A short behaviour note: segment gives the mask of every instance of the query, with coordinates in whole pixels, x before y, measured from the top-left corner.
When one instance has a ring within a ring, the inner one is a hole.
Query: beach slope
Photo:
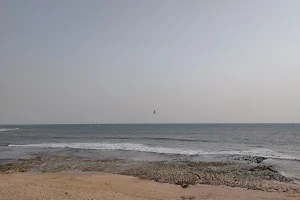
[[[0,200],[16,200],[20,199],[24,200],[41,199],[53,200],[62,199],[87,199],[124,200],[179,200],[191,199],[200,200],[250,200],[254,199],[259,200],[300,200],[300,193],[295,193],[281,192],[275,191],[271,192],[252,190],[222,186],[199,185],[183,188],[177,185],[162,183],[146,180],[141,180],[135,177],[100,173],[47,173],[43,174],[25,173],[17,173],[13,174],[0,174]]]

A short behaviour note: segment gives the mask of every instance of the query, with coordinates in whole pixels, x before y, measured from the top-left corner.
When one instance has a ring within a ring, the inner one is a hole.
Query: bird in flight
[[[155,114],[156,112],[154,109],[153,113]]]

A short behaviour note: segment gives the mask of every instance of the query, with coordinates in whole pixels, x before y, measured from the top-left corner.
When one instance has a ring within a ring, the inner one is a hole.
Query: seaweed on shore
[[[139,179],[151,180],[162,183],[169,183],[179,185],[184,188],[198,184],[221,185],[246,188],[256,190],[276,190],[274,187],[264,183],[264,181],[276,180],[282,182],[289,182],[292,180],[285,177],[270,166],[257,161],[257,159],[248,159],[248,163],[240,162],[202,162],[180,161],[134,161],[115,159],[96,160],[80,159],[73,159],[61,157],[36,157],[34,158],[0,165],[0,172],[6,173],[17,172],[26,172],[31,171],[47,173],[53,173],[65,171],[78,170],[85,172],[91,171],[98,172],[104,172],[138,177]],[[287,190],[278,186],[279,190],[284,191]],[[286,191],[291,191],[290,189]]]
[[[55,173],[65,171],[69,171],[73,168],[71,166],[67,165],[60,165],[60,166],[53,168],[45,169],[41,172],[44,173]]]

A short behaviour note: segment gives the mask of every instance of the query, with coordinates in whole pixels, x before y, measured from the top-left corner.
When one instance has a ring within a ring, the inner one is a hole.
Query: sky
[[[300,1],[296,0],[184,0],[94,0],[51,0],[0,0],[0,124],[107,123],[239,123],[300,122]]]

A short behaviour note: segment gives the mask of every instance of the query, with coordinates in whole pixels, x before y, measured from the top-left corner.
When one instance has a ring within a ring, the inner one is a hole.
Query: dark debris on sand
[[[104,172],[138,177],[142,179],[151,180],[162,183],[169,183],[179,185],[183,188],[198,184],[221,185],[246,188],[256,190],[275,191],[300,192],[296,189],[276,187],[268,185],[263,181],[274,180],[282,182],[290,182],[291,180],[283,176],[270,166],[262,163],[263,158],[257,157],[236,158],[236,162],[201,162],[179,161],[132,161],[116,159],[97,160],[79,159],[73,159],[61,157],[36,157],[34,158],[0,165],[0,172],[4,173],[21,172],[47,172],[76,171],[81,171],[85,172],[89,171],[98,172]]]

